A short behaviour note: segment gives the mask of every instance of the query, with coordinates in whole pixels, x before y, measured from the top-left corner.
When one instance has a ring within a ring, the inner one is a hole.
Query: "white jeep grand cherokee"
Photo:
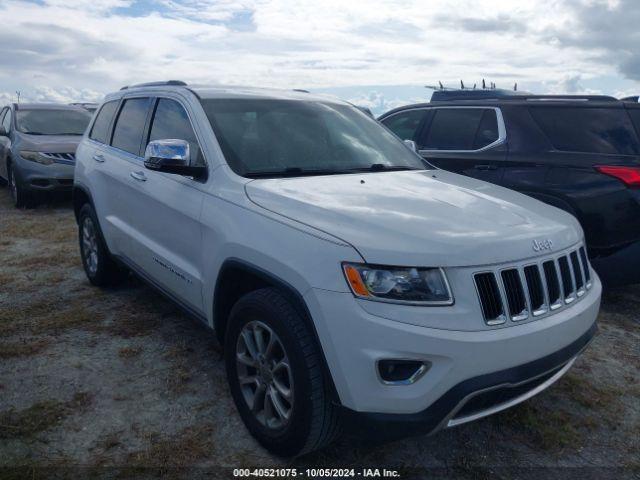
[[[349,104],[299,91],[286,92],[239,88],[191,88],[181,82],[169,81],[129,87],[106,97],[77,151],[74,203],[83,263],[89,280],[100,287],[116,280],[124,267],[137,273],[214,330],[224,346],[229,386],[246,428],[270,451],[283,455],[296,455],[325,446],[347,424],[389,436],[434,431],[480,418],[516,404],[540,392],[562,376],[594,335],[601,292],[600,281],[587,262],[580,225],[567,213],[510,190],[431,167],[380,124]]]

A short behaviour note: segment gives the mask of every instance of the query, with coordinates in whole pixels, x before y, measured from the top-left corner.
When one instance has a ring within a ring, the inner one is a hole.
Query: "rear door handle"
[[[147,180],[147,178],[144,173],[145,172],[139,171],[132,171],[134,172],[130,172],[130,176],[135,180],[143,182]]]
[[[497,167],[492,165],[477,165],[474,167],[478,170],[488,171],[489,170],[497,170]]]
[[[96,154],[94,155],[93,156],[93,160],[97,162],[101,163],[105,162],[105,159],[103,155],[101,154]]]

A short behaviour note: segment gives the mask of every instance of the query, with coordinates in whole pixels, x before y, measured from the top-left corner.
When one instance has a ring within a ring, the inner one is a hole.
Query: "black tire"
[[[324,369],[319,345],[300,314],[286,298],[274,288],[265,288],[248,293],[235,304],[230,314],[225,339],[225,359],[227,376],[234,401],[244,423],[250,432],[264,448],[277,455],[288,457],[298,456],[325,447],[340,434],[339,412],[331,399],[331,391],[327,375]],[[251,410],[241,388],[236,359],[238,340],[244,327],[248,324],[257,321],[265,324],[277,334],[291,366],[291,376],[293,380],[293,397],[290,418],[285,425],[279,428],[270,428],[261,423]]]
[[[21,180],[15,174],[11,164],[7,164],[7,168],[8,184],[13,203],[16,208],[31,208],[34,204],[34,197],[33,193],[24,187]]]
[[[114,285],[123,279],[123,271],[113,259],[107,247],[101,232],[94,209],[88,202],[81,207],[78,217],[79,244],[82,262],[85,273],[89,281],[94,285],[102,287]],[[84,229],[86,225],[91,225],[93,229],[94,240],[90,249],[87,246]],[[94,252],[95,255],[90,262],[88,252]]]

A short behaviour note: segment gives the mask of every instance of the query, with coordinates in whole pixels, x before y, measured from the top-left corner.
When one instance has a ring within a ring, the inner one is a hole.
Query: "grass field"
[[[0,478],[46,478],[54,472],[74,478],[159,476],[193,478],[222,467],[319,466],[394,467],[407,477],[424,475],[471,478],[554,478],[631,478],[640,472],[640,286],[606,292],[599,320],[600,328],[596,340],[565,377],[546,392],[509,411],[429,437],[411,438],[384,445],[373,445],[361,439],[347,437],[322,452],[289,462],[269,456],[248,434],[237,415],[228,390],[220,350],[211,333],[176,309],[171,303],[133,277],[114,290],[101,290],[88,285],[80,264],[73,214],[69,200],[61,200],[26,211],[11,208],[7,188],[0,188]]]

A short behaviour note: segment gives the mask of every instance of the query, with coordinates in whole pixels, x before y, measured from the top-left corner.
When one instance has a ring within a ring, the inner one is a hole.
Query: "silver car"
[[[8,182],[15,207],[27,207],[33,204],[38,192],[65,190],[72,191],[75,160],[75,151],[91,118],[91,114],[82,107],[54,104],[12,104],[0,110],[0,181]]]

